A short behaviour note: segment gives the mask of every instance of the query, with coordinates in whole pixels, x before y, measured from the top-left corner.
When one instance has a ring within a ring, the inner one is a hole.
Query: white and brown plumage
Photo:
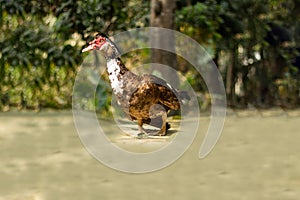
[[[131,72],[122,62],[119,56],[119,51],[113,42],[104,34],[97,34],[94,40],[90,42],[88,47],[84,48],[82,52],[94,50],[100,50],[105,56],[107,63],[107,71],[110,82],[118,103],[131,120],[137,120],[140,132],[149,135],[142,127],[144,123],[149,124],[155,120],[161,121],[161,129],[153,135],[165,135],[168,128],[167,119],[167,113],[171,110],[179,110],[181,102],[180,98],[189,98],[185,92],[178,91],[165,81],[164,80],[152,75],[137,75]]]

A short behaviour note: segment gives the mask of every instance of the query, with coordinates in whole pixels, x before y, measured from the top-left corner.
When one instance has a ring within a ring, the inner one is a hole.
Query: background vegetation
[[[82,47],[91,39],[95,32],[104,32],[111,34],[137,27],[145,27],[150,25],[150,8],[159,5],[159,1],[141,1],[131,0],[127,1],[93,0],[84,1],[72,0],[46,0],[42,1],[0,0],[1,5],[0,10],[0,110],[5,111],[15,108],[21,109],[62,108],[71,108],[72,88],[77,71],[83,59],[81,52]],[[174,22],[175,29],[190,36],[207,48],[222,73],[230,106],[240,108],[251,107],[264,108],[272,106],[281,106],[285,108],[292,108],[299,105],[300,96],[299,86],[300,70],[300,0],[264,0],[260,1],[252,0],[205,0],[199,1],[187,0],[185,1],[176,1],[176,10],[174,10]],[[199,90],[199,95],[206,95],[201,78],[193,72],[185,61],[179,59],[177,68],[186,75],[195,89]],[[98,90],[107,93],[106,89]]]

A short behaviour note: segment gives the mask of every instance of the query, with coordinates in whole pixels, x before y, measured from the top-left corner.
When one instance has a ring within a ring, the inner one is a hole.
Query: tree
[[[173,30],[175,27],[175,16],[176,2],[173,0],[151,0],[151,11],[150,26],[171,29]],[[157,63],[177,69],[177,63],[176,54],[158,49],[152,49],[151,52],[152,72],[153,73],[159,76],[163,76],[167,81],[172,83],[172,84],[177,87],[179,83],[177,74],[173,72],[170,68],[155,64]],[[170,32],[164,33],[153,31],[151,33],[151,46],[160,47],[168,47],[175,53],[175,40],[174,35]]]
[[[284,106],[291,105],[296,105],[295,102],[299,102],[299,88],[299,77],[299,69],[293,65],[297,64],[297,48],[299,48],[299,0],[280,1],[268,0],[259,1],[251,0],[244,1],[234,0],[215,1],[209,0],[198,2],[191,1],[191,5],[182,7],[177,13],[177,26],[179,30],[190,35],[203,45],[207,44],[214,50],[212,56],[222,72],[225,83],[229,106],[242,106],[253,105],[259,107],[278,105]]]

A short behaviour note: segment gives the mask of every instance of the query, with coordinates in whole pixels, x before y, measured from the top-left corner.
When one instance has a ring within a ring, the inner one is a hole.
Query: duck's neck
[[[117,94],[121,94],[123,93],[124,85],[124,80],[125,74],[129,72],[129,71],[122,62],[120,58],[110,58],[108,59],[107,60],[107,71],[110,82],[114,93]]]
[[[129,71],[125,66],[119,57],[120,55],[118,48],[111,42],[109,42],[102,46],[102,50],[106,59],[107,63],[107,70],[110,76],[111,75],[118,75],[119,73],[122,75]]]
[[[103,45],[101,50],[103,51],[107,62],[107,70],[109,78],[113,91],[116,95],[121,94],[123,94],[124,87],[128,74],[132,74],[125,66],[122,61],[119,57],[120,54],[117,47],[111,42],[109,42],[104,45]]]
[[[111,42],[109,42],[105,43],[101,48],[102,53],[103,51],[105,58],[106,56],[107,61],[115,59],[119,59],[118,58],[120,55],[118,48]]]
[[[116,74],[116,75],[118,74],[123,75],[130,70],[123,64],[122,60],[118,57],[117,58],[107,59],[107,71],[109,75],[112,74]]]

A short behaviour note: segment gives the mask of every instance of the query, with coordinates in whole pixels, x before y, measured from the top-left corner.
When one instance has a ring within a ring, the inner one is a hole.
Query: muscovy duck
[[[179,91],[174,88],[168,83],[162,79],[155,76],[146,74],[144,75],[139,75],[135,74],[125,67],[125,66],[120,58],[120,54],[116,45],[103,33],[99,33],[95,37],[93,41],[89,42],[88,46],[81,51],[86,52],[94,50],[99,50],[105,56],[107,63],[107,72],[113,92],[116,96],[117,102],[131,120],[137,120],[140,134],[164,136],[166,133],[170,125],[166,122],[167,118],[167,113],[171,110],[180,110],[181,99],[190,99],[186,91]],[[151,125],[151,121],[160,121],[161,126],[159,131],[154,133],[148,133],[143,127],[143,123]]]

